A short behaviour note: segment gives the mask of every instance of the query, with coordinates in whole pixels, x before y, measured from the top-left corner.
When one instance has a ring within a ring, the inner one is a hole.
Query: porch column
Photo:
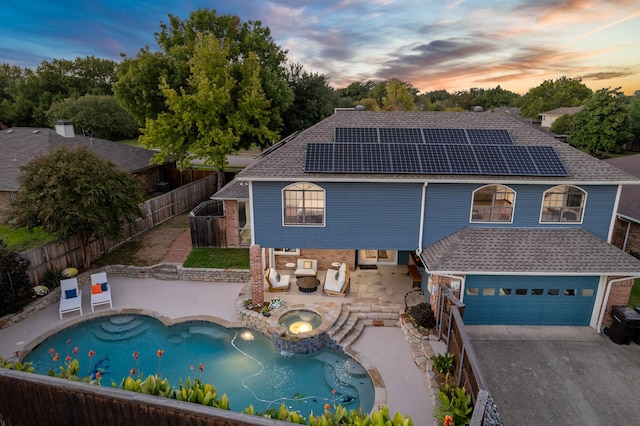
[[[250,247],[250,260],[251,282],[251,296],[252,304],[262,306],[264,299],[264,278],[262,268],[262,254],[261,256],[262,248],[258,245],[252,244]]]

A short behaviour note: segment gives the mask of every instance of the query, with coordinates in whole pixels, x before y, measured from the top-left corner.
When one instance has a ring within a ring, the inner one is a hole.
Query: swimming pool
[[[278,350],[268,338],[245,329],[228,329],[210,322],[190,322],[168,327],[154,318],[142,315],[117,315],[90,320],[64,330],[45,340],[27,354],[23,361],[32,361],[37,374],[47,374],[48,370],[63,365],[67,356],[78,359],[80,363],[80,377],[101,372],[103,385],[110,385],[112,380],[118,384],[135,369],[135,375],[159,374],[168,379],[171,386],[177,389],[180,379],[201,377],[203,382],[215,385],[219,394],[226,393],[229,398],[231,410],[239,412],[252,405],[257,412],[279,407],[281,403],[305,416],[322,413],[326,404],[340,404],[349,409],[361,408],[366,413],[373,408],[375,393],[373,384],[367,371],[357,361],[343,353],[327,349],[308,354],[290,354]],[[57,353],[57,362],[52,356]]]

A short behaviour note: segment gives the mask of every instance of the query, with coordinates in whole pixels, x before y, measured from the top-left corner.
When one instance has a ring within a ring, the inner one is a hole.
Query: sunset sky
[[[640,89],[640,3],[636,0],[517,0],[454,1],[432,0],[217,0],[3,0],[0,12],[0,63],[36,68],[43,60],[93,56],[120,61],[121,51],[132,57],[144,46],[157,50],[154,34],[171,13],[185,20],[191,11],[201,8],[216,9],[219,14],[236,14],[243,20],[260,20],[263,26],[269,27],[275,42],[288,51],[289,61],[303,63],[305,71],[325,74],[334,88],[344,87],[355,81],[378,81],[395,77],[411,83],[422,92],[443,89],[450,91],[498,87],[523,94],[547,80],[567,76],[580,79],[592,89],[621,87],[627,95]]]

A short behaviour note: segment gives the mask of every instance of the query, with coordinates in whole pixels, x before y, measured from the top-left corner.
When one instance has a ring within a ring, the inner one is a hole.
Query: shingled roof
[[[467,227],[431,245],[421,253],[421,257],[430,273],[449,274],[454,273],[499,274],[504,273],[528,274],[533,273],[583,275],[640,275],[640,261],[597,237],[585,230],[577,228],[567,229],[558,228],[548,229],[539,228],[527,229]]]
[[[384,112],[358,111],[338,111],[331,116],[302,132],[295,138],[239,173],[235,178],[240,180],[291,181],[405,181],[418,182],[431,181],[454,182],[464,181],[473,182],[499,181],[504,184],[525,182],[538,183],[557,183],[558,179],[536,176],[443,175],[397,174],[315,173],[311,173],[303,171],[307,143],[333,143],[335,127],[420,128],[504,129],[508,130],[516,145],[524,145],[553,146],[569,172],[569,176],[561,178],[562,182],[568,184],[615,184],[625,182],[635,182],[640,183],[640,179],[579,151],[541,131],[506,114],[490,112]]]
[[[58,134],[53,129],[47,128],[11,128],[0,131],[0,186],[0,190],[9,191],[15,191],[19,189],[19,177],[21,173],[21,168],[36,157],[46,155],[61,147],[76,147],[81,146],[89,148],[99,156],[114,163],[121,169],[133,173],[139,172],[157,165],[150,165],[150,161],[156,152],[149,150],[130,146],[107,140],[77,135],[70,138],[66,138]]]
[[[622,189],[618,209],[618,213],[636,221],[640,223],[640,185],[625,185]],[[640,154],[633,155],[625,156],[603,160],[604,161],[622,170],[639,177],[640,179]]]

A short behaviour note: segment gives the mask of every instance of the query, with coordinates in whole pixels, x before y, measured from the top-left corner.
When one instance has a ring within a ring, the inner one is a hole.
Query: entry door
[[[390,264],[394,265],[397,264],[397,251],[393,250],[359,250],[358,253],[359,265],[379,265]]]

